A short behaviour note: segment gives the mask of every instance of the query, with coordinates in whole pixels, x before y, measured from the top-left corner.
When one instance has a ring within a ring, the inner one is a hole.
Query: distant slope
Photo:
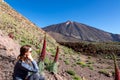
[[[93,27],[83,24],[76,22],[68,21],[66,22],[54,25],[51,25],[44,28],[42,29],[44,30],[50,34],[52,36],[59,42],[63,42],[65,41],[69,42],[84,41],[94,41],[99,42],[106,41],[104,42],[109,41],[120,41],[120,35],[116,34],[111,34],[113,33],[106,32],[102,30],[97,29]]]

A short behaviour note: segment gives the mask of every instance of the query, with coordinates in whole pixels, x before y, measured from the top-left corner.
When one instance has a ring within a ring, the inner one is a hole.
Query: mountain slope
[[[36,25],[31,22],[16,11],[12,8],[5,2],[2,2],[2,0],[0,0],[0,31],[3,33],[0,33],[0,80],[12,80],[12,75],[14,66],[14,62],[16,58],[19,54],[19,47],[22,45],[29,44],[33,47],[34,51],[33,49],[33,54],[32,54],[35,60],[36,59],[37,61],[38,56],[41,51],[40,50],[42,46],[43,39],[45,34],[45,31],[44,31],[36,26]],[[47,34],[46,33],[47,45],[47,51],[50,52],[54,52],[57,45],[56,41],[50,36]],[[8,36],[8,34],[12,32],[14,36],[14,38],[12,41]],[[20,46],[16,46],[18,45],[14,42],[19,42],[17,43],[21,45]]]
[[[46,31],[52,36],[59,42],[59,41],[62,42],[67,41],[69,42],[74,41],[72,42],[79,41],[97,41],[95,42],[106,41],[104,42],[109,41],[120,41],[120,35],[109,33],[95,28],[87,25],[76,22],[68,21],[67,22],[54,25],[48,26],[42,29]]]
[[[35,47],[40,48],[42,45],[41,40],[43,39],[44,35],[45,32],[41,29],[39,28],[34,24],[20,14],[12,8],[6,3],[4,2],[0,2],[0,29],[8,33],[9,33],[13,32],[16,40],[20,40],[19,41],[21,45],[28,44],[30,44],[34,46]],[[56,43],[56,42],[51,36],[47,35],[48,39],[47,37],[48,41],[48,46],[52,46],[50,48],[52,47],[53,49],[53,47]]]

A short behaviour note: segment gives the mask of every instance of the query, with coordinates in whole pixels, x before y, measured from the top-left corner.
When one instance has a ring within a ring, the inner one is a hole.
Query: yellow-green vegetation
[[[113,73],[106,71],[108,70],[103,69],[99,71],[99,73],[104,75],[107,76],[111,76],[112,74]]]
[[[75,64],[77,64],[84,68],[85,67],[89,66],[85,63],[86,62],[80,61]]]
[[[93,64],[95,63],[89,60],[88,59],[86,63],[89,64]]]
[[[74,77],[73,75],[73,80],[83,80],[80,76],[76,75]]]
[[[107,69],[112,69],[112,66],[108,66],[108,67],[105,68]]]
[[[67,70],[66,72],[70,75],[75,76],[75,72],[72,70]]]
[[[1,30],[7,33],[8,35],[11,32],[15,33],[14,34],[14,39],[18,41],[20,41],[18,42],[22,45],[28,44],[32,45],[36,52],[33,53],[36,53],[40,52],[39,49],[40,51],[42,46],[44,35],[45,32],[41,29],[39,28],[34,24],[20,14],[18,13],[14,10],[7,4],[5,3],[1,3],[0,1],[0,30]],[[47,36],[47,51],[53,53],[55,52],[55,47],[58,45],[54,39],[48,35]]]
[[[94,69],[92,64],[94,63],[89,61],[88,62],[78,61],[77,60],[76,64],[81,66],[82,68],[87,67],[92,70]]]
[[[50,71],[50,69],[52,66],[51,65],[53,61],[54,60],[49,60],[48,56],[47,58],[46,56],[44,63],[45,61],[46,68],[45,66],[46,70]]]
[[[70,75],[72,76],[73,80],[85,80],[79,76],[72,70],[67,70],[66,72]]]
[[[52,60],[51,60],[47,57],[46,56],[44,63],[45,61],[45,65],[48,66],[54,61]]]
[[[94,70],[94,67],[92,65],[88,65],[88,66],[90,70]]]
[[[18,21],[14,19],[16,18],[9,16],[11,15],[5,14],[1,14],[0,18],[2,21],[2,23],[0,25],[0,29],[3,30],[8,33],[13,32],[14,32],[15,38],[17,40],[19,40],[21,45],[28,44],[34,45],[34,47],[39,48],[41,47],[41,43],[43,39],[44,33],[45,32],[39,29],[35,26],[27,25],[21,23],[23,22],[18,22]],[[53,39],[49,36],[46,37],[49,38],[49,39],[47,39],[48,45],[49,46],[51,46],[53,49],[52,45],[56,45],[54,44],[56,43],[54,39]],[[51,39],[52,40],[48,40],[50,39]],[[49,51],[49,47],[48,48]]]
[[[93,70],[94,69],[93,66],[94,62],[88,60],[87,62],[86,62],[89,68],[89,69]]]
[[[64,54],[72,54],[77,53],[71,48],[69,48],[62,46],[62,50],[66,53]]]
[[[69,65],[70,63],[68,59],[67,59],[63,61],[66,63],[64,64]]]

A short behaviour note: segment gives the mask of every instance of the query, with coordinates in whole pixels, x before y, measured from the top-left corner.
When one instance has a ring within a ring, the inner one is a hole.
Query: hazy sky
[[[4,0],[17,11],[34,23],[40,27],[42,28],[43,27],[54,24],[65,22],[68,20],[75,21],[77,22],[86,24],[102,30],[113,33],[120,34],[120,0]]]

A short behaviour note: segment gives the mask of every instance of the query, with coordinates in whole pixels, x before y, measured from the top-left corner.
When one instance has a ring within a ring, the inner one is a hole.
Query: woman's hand
[[[33,61],[33,59],[30,53],[27,57],[30,61]]]

